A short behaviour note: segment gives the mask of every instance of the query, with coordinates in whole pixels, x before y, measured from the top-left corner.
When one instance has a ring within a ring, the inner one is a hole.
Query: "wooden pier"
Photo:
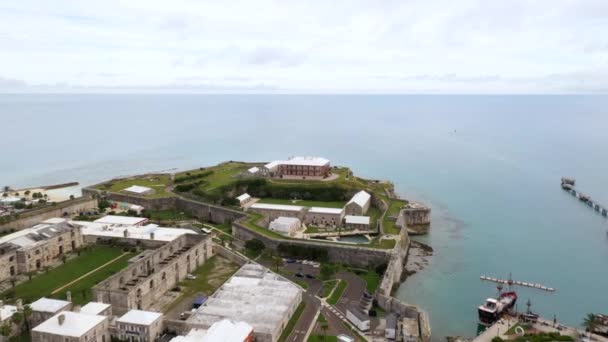
[[[567,178],[563,177],[561,180],[561,185],[562,189],[568,192],[578,199],[582,202],[586,204],[601,215],[608,218],[608,209],[604,206],[599,203],[595,202],[590,196],[586,195],[579,191],[575,187],[575,179],[571,178]]]
[[[510,279],[506,280],[504,279],[494,278],[483,275],[479,277],[482,280],[489,281],[510,286],[515,285],[533,288],[542,290],[550,292],[554,292],[555,290],[554,288],[535,283],[531,283],[519,281],[515,281]]]

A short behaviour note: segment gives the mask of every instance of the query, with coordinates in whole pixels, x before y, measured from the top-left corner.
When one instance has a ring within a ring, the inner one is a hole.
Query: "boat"
[[[512,308],[513,308],[517,300],[517,294],[513,291],[501,293],[497,299],[493,298],[488,298],[484,304],[479,306],[478,309],[479,322],[484,325],[490,325],[492,324],[501,318],[502,314],[508,312]]]

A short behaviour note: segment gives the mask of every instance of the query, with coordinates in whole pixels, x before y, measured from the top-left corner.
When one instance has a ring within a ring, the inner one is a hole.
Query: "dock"
[[[585,194],[581,192],[575,188],[575,179],[571,178],[563,177],[561,180],[561,186],[563,190],[568,192],[591,208],[604,217],[608,217],[608,208],[599,203],[593,200],[590,196]]]
[[[545,286],[540,284],[518,281],[509,279],[509,280],[490,277],[489,276],[481,275],[480,278],[482,280],[489,281],[497,283],[512,286],[510,285],[515,285],[533,288],[542,290],[550,292],[553,292],[557,290],[554,288]]]

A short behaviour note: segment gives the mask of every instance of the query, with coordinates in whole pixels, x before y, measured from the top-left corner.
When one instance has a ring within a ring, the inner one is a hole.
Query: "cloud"
[[[26,82],[22,80],[12,79],[0,77],[0,90],[22,89],[27,87],[27,83]]]

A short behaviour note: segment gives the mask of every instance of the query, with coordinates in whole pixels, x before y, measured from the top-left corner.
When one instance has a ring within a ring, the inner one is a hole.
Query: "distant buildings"
[[[245,264],[200,307],[196,311],[186,322],[193,327],[207,329],[211,327],[216,323],[225,319],[246,322],[252,327],[256,342],[276,342],[302,300],[302,290],[289,281],[257,264]]]
[[[137,185],[134,185],[129,187],[122,190],[123,192],[134,195],[142,196],[146,196],[155,194],[155,190],[151,188]]]
[[[274,177],[296,179],[322,179],[328,177],[330,173],[330,160],[319,157],[304,157],[298,156],[296,157],[292,157],[286,160],[278,161],[273,161],[264,165],[264,168],[269,176]]]
[[[353,196],[349,202],[345,206],[345,211],[347,215],[362,215],[366,214],[371,204],[371,195],[365,191],[361,190]]]
[[[249,194],[245,193],[244,193],[236,198],[239,202],[239,205],[242,207],[253,199]]]
[[[28,272],[40,270],[47,266],[51,265],[56,259],[67,253],[80,247],[83,243],[83,239],[79,228],[69,222],[65,219],[56,218],[47,220],[31,228],[24,229],[0,238],[0,281],[5,280],[17,274],[24,274]]]
[[[112,225],[119,226],[142,226],[149,222],[147,218],[137,217],[121,216],[111,215],[107,215],[94,221],[95,223],[99,223]]]

